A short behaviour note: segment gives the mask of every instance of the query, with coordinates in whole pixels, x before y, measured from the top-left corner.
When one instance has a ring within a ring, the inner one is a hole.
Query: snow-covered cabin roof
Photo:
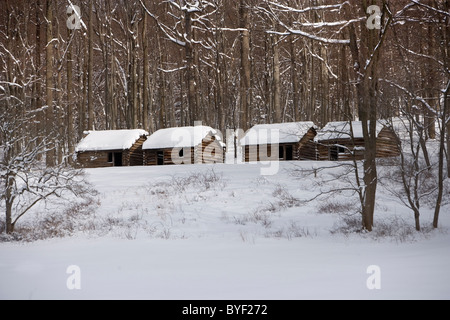
[[[76,148],[76,152],[98,151],[119,150],[124,150],[129,149],[143,136],[147,136],[148,132],[144,130],[136,129],[134,130],[118,130],[96,131],[90,131],[86,132],[87,136],[80,142]]]
[[[270,124],[266,124],[256,125],[247,131],[246,135],[240,141],[242,146],[249,145],[255,145],[259,144],[261,145],[277,143],[297,143],[307,134],[310,129],[315,127],[315,124],[312,122],[291,122],[293,123]],[[279,131],[279,141],[272,141],[272,135],[271,130]]]
[[[352,138],[351,132],[353,131],[353,138],[363,138],[362,121],[351,121],[353,122],[346,121],[341,122],[331,122],[326,125],[323,129],[319,130],[315,140],[318,141],[322,141],[342,139],[348,139]],[[377,136],[386,125],[386,123],[382,121],[377,121],[376,130]]]
[[[182,127],[163,129],[157,131],[150,136],[143,145],[144,150],[177,148],[190,148],[198,145],[209,135],[214,136],[219,143],[223,146],[225,145],[221,142],[221,138],[216,130],[208,126],[192,126],[190,127]]]

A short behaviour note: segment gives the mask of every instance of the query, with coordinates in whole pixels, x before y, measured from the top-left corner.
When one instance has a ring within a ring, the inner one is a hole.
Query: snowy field
[[[345,232],[357,207],[357,200],[352,192],[343,190],[349,185],[338,174],[343,168],[335,168],[313,173],[313,162],[281,162],[278,174],[271,176],[261,176],[262,165],[216,165],[93,169],[87,170],[88,179],[99,193],[93,204],[71,217],[69,236],[32,242],[0,243],[0,299],[208,299],[249,299],[253,300],[266,299],[450,299],[450,207],[447,203],[441,210],[440,230],[430,230],[433,210],[424,203],[421,221],[425,231],[417,234],[412,213],[385,189],[393,184],[383,178],[379,188],[375,220],[377,226],[371,235]],[[23,222],[33,223],[55,208],[49,205],[38,209]],[[320,193],[331,189],[342,191],[312,200]]]

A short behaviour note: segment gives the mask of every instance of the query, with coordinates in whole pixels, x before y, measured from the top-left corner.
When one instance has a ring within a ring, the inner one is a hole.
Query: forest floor
[[[49,203],[38,208],[24,220],[24,224],[45,226],[46,230],[53,228],[54,237],[30,242],[0,242],[0,299],[276,299],[450,299],[450,207],[447,193],[441,213],[439,230],[430,228],[434,212],[432,198],[424,200],[421,219],[423,232],[415,232],[413,214],[389,190],[397,184],[390,180],[389,167],[381,168],[374,230],[371,234],[356,232],[360,227],[357,195],[350,188],[352,175],[341,175],[347,169],[331,163],[321,163],[331,169],[319,170],[313,162],[280,162],[275,175],[265,176],[260,174],[269,164],[238,164],[89,169],[86,177],[99,194],[88,203],[81,206],[76,198],[65,208]],[[73,290],[71,283],[81,285]]]

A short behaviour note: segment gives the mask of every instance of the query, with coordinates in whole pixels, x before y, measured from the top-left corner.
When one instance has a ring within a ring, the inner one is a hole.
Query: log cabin
[[[87,168],[116,167],[127,166],[143,166],[143,156],[142,147],[148,136],[148,132],[144,130],[108,130],[106,131],[89,131],[85,132],[85,136],[75,149],[77,158],[76,162],[78,167]]]
[[[365,141],[363,137],[362,121],[354,121],[350,122],[329,122],[323,129],[319,131],[316,137],[318,160],[325,161],[350,161],[355,160],[359,161],[364,159]],[[400,151],[397,136],[394,130],[388,126],[386,122],[378,120],[376,128],[377,141],[376,144],[376,157],[380,158],[395,157],[400,155]]]
[[[312,160],[316,160],[317,157],[314,139],[317,133],[314,122],[291,122],[293,123],[271,124],[267,124],[257,125],[247,131],[246,135],[239,141],[243,149],[243,162],[266,161],[273,161]]]
[[[225,145],[217,131],[210,127],[206,126],[193,126],[191,127],[184,127],[164,129],[159,130],[152,134],[143,145],[144,165],[150,166],[171,165],[194,164],[205,164],[224,163],[225,150]]]

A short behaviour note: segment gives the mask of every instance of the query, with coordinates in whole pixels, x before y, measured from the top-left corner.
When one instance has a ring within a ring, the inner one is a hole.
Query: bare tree
[[[358,8],[358,10],[348,10],[347,4],[325,5],[315,5],[306,8],[298,9],[269,1],[269,7],[278,24],[284,28],[285,32],[270,31],[275,34],[297,35],[314,41],[322,45],[331,44],[349,45],[353,61],[359,116],[363,124],[363,133],[365,142],[364,179],[364,194],[362,206],[363,227],[370,232],[373,226],[373,219],[377,186],[376,153],[376,128],[378,103],[377,98],[377,77],[378,65],[383,42],[386,38],[387,30],[391,20],[386,14],[385,24],[379,30],[375,28],[371,30],[366,26],[368,8],[370,4],[385,8],[385,14],[388,12],[385,1],[364,1],[359,4],[354,4],[353,8]],[[300,24],[301,29],[297,29],[287,24],[277,12],[293,12],[302,13],[311,12],[315,13],[337,8],[347,9],[347,18],[336,23],[317,20],[317,14],[313,15],[314,21]],[[344,26],[348,26],[349,39],[337,39],[332,29]],[[321,84],[326,85],[327,76],[323,72]],[[322,109],[322,114],[327,112],[326,104]],[[322,91],[323,99],[327,90]],[[322,32],[317,36],[317,28]],[[329,38],[321,34],[330,34]],[[324,60],[325,68],[328,63]],[[325,55],[323,49],[321,55]]]
[[[53,92],[54,88],[53,73],[53,65],[54,67],[53,58],[54,60],[53,52],[54,52],[53,48],[55,40],[53,36],[53,0],[47,0],[46,12],[47,26],[47,31],[46,58],[46,119],[45,124],[46,136],[49,137],[49,143],[46,154],[46,162],[47,166],[51,167],[55,165],[55,156],[54,133],[54,107]]]
[[[376,5],[385,9],[384,12],[385,24],[381,25],[379,30],[376,28],[370,29],[366,27],[366,23],[362,22],[360,28],[361,35],[357,37],[355,25],[351,25],[349,30],[350,36],[350,50],[353,58],[354,64],[353,64],[356,80],[357,101],[359,117],[362,122],[363,134],[365,143],[364,158],[364,186],[365,192],[362,210],[363,222],[363,227],[369,231],[372,231],[374,220],[374,213],[378,178],[377,176],[376,153],[376,142],[377,136],[376,129],[378,117],[378,100],[377,96],[379,64],[384,40],[386,39],[387,31],[391,21],[391,17],[385,17],[389,11],[384,0],[381,7],[381,2],[373,1],[363,1],[360,7],[361,12],[369,12],[369,4]],[[379,20],[383,19],[380,15]]]
[[[250,127],[249,118],[249,110],[251,102],[251,95],[250,88],[251,84],[250,51],[250,23],[249,18],[250,8],[247,0],[240,0],[239,5],[239,17],[241,32],[241,40],[240,59],[241,63],[240,70],[240,124],[241,129],[246,130]]]
[[[424,126],[416,120],[414,114],[403,110],[404,117],[396,119],[395,123],[391,121],[390,126],[396,130],[398,135],[398,147],[400,151],[400,158],[390,167],[387,188],[394,195],[407,207],[413,211],[416,231],[421,231],[421,225],[420,221],[422,200],[433,195],[438,188],[435,177],[424,160],[421,151],[422,145],[421,140],[425,134],[424,130],[419,130],[416,128]],[[397,182],[401,182],[399,186]]]
[[[93,53],[94,39],[94,34],[93,29],[94,19],[93,0],[89,0],[89,11],[88,34],[88,71],[87,69],[88,77],[87,89],[88,95],[88,106],[87,110],[88,114],[88,119],[87,130],[93,130],[95,125],[94,120],[94,107],[93,102],[94,104],[93,98],[94,99],[93,95],[94,85],[93,81],[94,65]]]
[[[10,96],[11,92],[0,92],[1,107],[0,112],[0,183],[1,187],[0,200],[4,205],[6,228],[5,232],[9,234],[13,233],[19,220],[40,202],[48,201],[55,197],[61,198],[69,193],[79,197],[94,193],[82,176],[83,172],[67,167],[63,164],[48,166],[39,160],[40,156],[45,155],[54,143],[50,142],[53,137],[38,136],[24,130],[29,122],[34,116],[34,112],[27,112],[22,116],[17,116],[16,108],[20,108],[21,104],[20,98],[16,96]]]

